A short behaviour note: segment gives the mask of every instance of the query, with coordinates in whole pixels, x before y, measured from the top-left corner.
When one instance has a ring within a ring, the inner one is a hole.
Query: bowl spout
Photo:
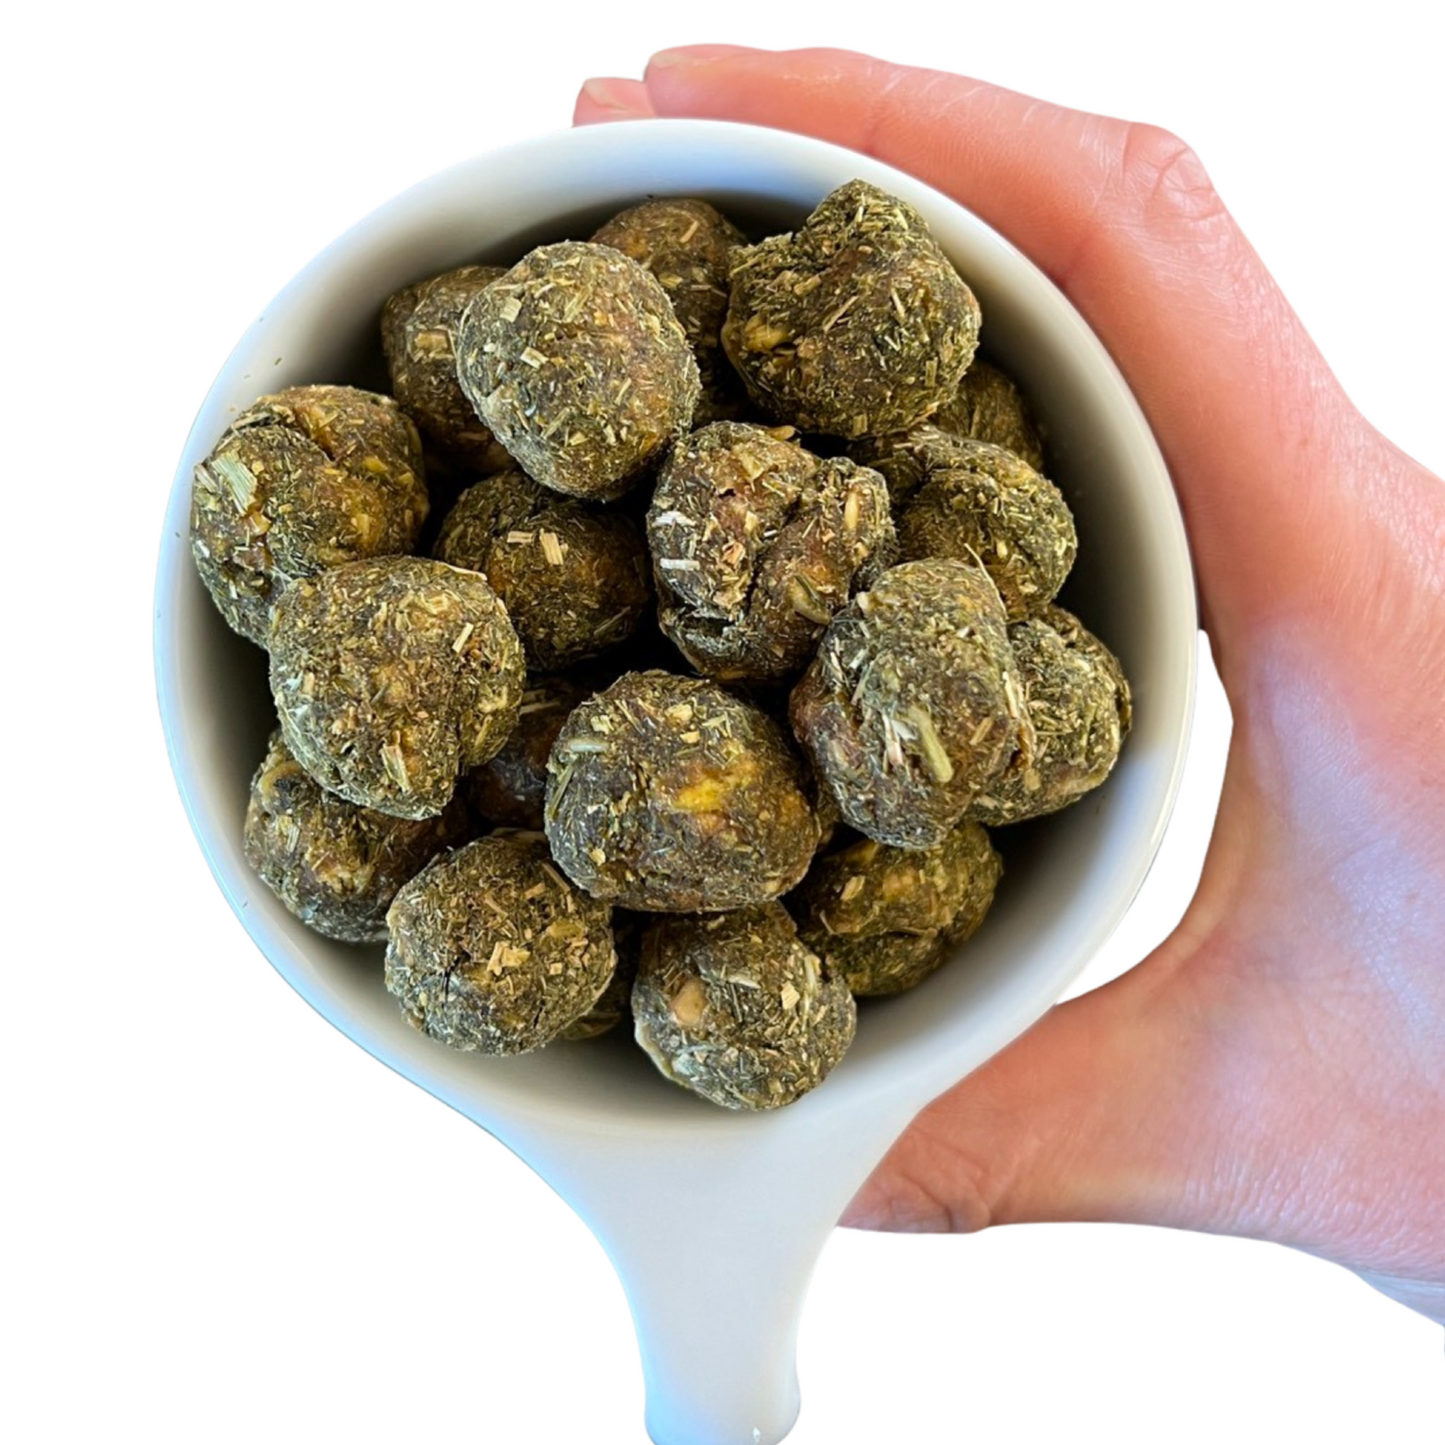
[[[777,1116],[740,1118],[736,1130],[707,1129],[666,1142],[594,1135],[567,1141],[564,1148],[527,1151],[529,1160],[570,1203],[604,1247],[625,1289],[636,1329],[645,1379],[647,1431],[656,1445],[773,1445],[790,1431],[799,1411],[796,1348],[803,1303],[816,1261],[842,1210],[907,1119],[894,1110],[848,1121],[846,1132],[830,1110],[809,1110],[810,1098]]]
[[[806,1289],[828,1230],[744,1208],[711,1219],[652,1210],[634,1237],[609,1240],[609,1252],[622,1277],[636,1328],[645,1381],[647,1431],[656,1445],[776,1445],[794,1426],[800,1402],[796,1365],[797,1336]]]

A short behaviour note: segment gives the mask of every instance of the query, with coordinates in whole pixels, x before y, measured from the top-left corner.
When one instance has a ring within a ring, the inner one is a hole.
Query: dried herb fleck
[[[945,557],[979,560],[997,585],[1011,621],[1039,613],[1052,601],[1067,577],[1076,556],[1077,539],[1072,516],[1058,488],[1013,453],[989,443],[946,437],[926,440],[918,451],[923,465],[923,484],[901,515],[898,526],[900,553],[906,559]]]
[[[1060,607],[1049,607],[1041,617],[1011,624],[1008,637],[1018,664],[1031,725],[1008,769],[975,799],[968,816],[991,826],[1042,816],[1067,806],[1106,780],[1116,761],[1132,720],[1130,689],[1117,659],[1078,619]]]
[[[991,905],[1003,865],[982,826],[963,822],[932,849],[906,850],[863,838],[816,859],[803,883],[788,897],[787,906],[799,924],[800,937],[856,995],[887,995],[910,989],[940,967],[950,948],[975,932]]]
[[[421,818],[440,814],[452,796],[460,772],[494,756],[515,726],[524,677],[521,647],[499,600],[481,576],[418,557],[351,563],[292,584],[275,607],[271,640],[271,686],[286,743],[302,766],[327,789],[351,801],[398,817]]]
[[[820,461],[790,440],[791,431],[721,421],[696,432],[675,447],[660,475],[646,523],[660,602],[659,625],[700,672],[724,680],[775,680],[795,674],[807,663],[825,626],[859,585],[865,585],[894,559],[895,541],[886,488],[880,476],[845,459]]]
[[[433,552],[438,558],[454,566],[482,572],[505,605],[532,667],[547,672],[598,655],[632,634],[652,598],[646,550],[639,527],[623,512],[565,498],[538,485],[514,466],[467,489],[444,520]]]
[[[645,933],[633,1001],[637,1040],[665,1076],[716,1104],[733,1109],[762,1110],[788,1105],[816,1086],[835,1067],[855,1035],[856,1009],[850,992],[798,938],[792,919],[777,903],[704,918],[684,917],[658,920]]]
[[[739,416],[746,402],[743,387],[722,353],[720,331],[728,307],[730,262],[733,249],[746,243],[742,232],[710,204],[698,199],[668,198],[651,200],[625,210],[602,226],[591,238],[593,242],[614,248],[647,268],[661,283],[687,336],[699,368],[701,393],[693,425]]]
[[[429,444],[476,472],[493,472],[510,464],[510,458],[480,419],[460,387],[456,373],[456,337],[462,314],[478,292],[505,274],[505,267],[467,265],[409,286],[389,297],[382,311],[381,336],[395,396],[413,418]]]
[[[804,429],[855,438],[904,430],[923,420],[953,395],[976,349],[981,314],[974,296],[932,238],[916,209],[863,181],[852,181],[827,196],[796,233],[776,236],[734,254],[731,276],[732,291],[722,344],[754,401],[768,416]]]
[[[1008,640],[1002,603],[988,574],[976,565],[946,558],[906,563],[890,569],[836,616],[790,702],[792,726],[850,826],[872,838],[904,848],[927,848],[941,843],[975,798],[1007,765],[1027,724],[1024,695]]]
[[[772,718],[713,683],[655,671],[628,674],[572,712],[555,743],[548,765],[546,830],[555,858],[574,882],[595,896],[645,911],[686,912],[734,909],[774,899],[801,880],[818,841],[818,825],[806,795],[805,770]]]
[[[252,781],[243,834],[246,861],[292,913],[317,932],[340,941],[362,943],[386,940],[385,915],[397,891],[440,850],[463,839],[469,826],[465,809],[454,803],[439,817],[419,820],[402,819],[357,806],[323,790],[297,763],[277,731],[270,739],[267,754]]]
[[[390,942],[386,953],[385,982],[415,1028],[456,1049],[512,1056],[540,1047],[572,1025],[594,1006],[611,980],[615,960],[608,907],[578,891],[550,864],[544,842],[536,835],[496,833],[437,859],[399,892],[389,914]]]
[[[556,491],[600,500],[619,497],[656,463],[667,444],[689,427],[699,394],[698,366],[662,285],[643,266],[609,247],[564,241],[535,250],[470,302],[459,328],[457,358],[459,382],[478,413],[527,474]]]
[[[198,573],[230,627],[254,642],[266,647],[272,606],[289,582],[351,560],[410,551],[429,510],[421,449],[415,426],[391,398],[343,386],[299,386],[261,398],[233,421],[209,456],[194,469],[190,541]]]

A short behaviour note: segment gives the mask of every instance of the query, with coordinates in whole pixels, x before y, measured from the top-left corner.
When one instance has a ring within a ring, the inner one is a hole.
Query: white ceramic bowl
[[[581,1214],[613,1257],[633,1306],[648,1381],[648,1427],[661,1445],[750,1445],[786,1434],[797,1408],[792,1352],[805,1284],[828,1228],[889,1143],[917,1110],[1035,1021],[1073,981],[1124,915],[1157,852],[1181,775],[1194,687],[1196,619],[1193,578],[1179,511],[1163,462],[1134,400],[1101,344],[1051,282],[987,226],[927,186],[862,156],[791,134],[711,122],[661,121],[589,128],[545,136],[466,163],[423,182],[358,223],[295,278],[242,338],[202,405],[177,471],[162,541],[157,592],[156,663],[161,714],[176,777],[195,832],[219,884],[263,954],[311,1005],[380,1060],[474,1119],[528,1160]],[[858,176],[913,202],[981,299],[984,351],[1019,379],[1047,430],[1054,475],[1077,515],[1080,559],[1062,599],[1117,651],[1135,688],[1136,726],[1110,782],[1063,815],[1015,831],[1006,848],[1007,871],[993,913],[959,959],[911,994],[867,1005],[853,1049],[820,1089],[778,1114],[739,1117],[666,1085],[640,1051],[620,1037],[500,1061],[451,1051],[410,1029],[381,985],[380,950],[342,946],[306,931],[253,875],[242,858],[241,827],[250,779],[273,723],[262,652],[228,632],[193,572],[187,542],[190,475],[232,416],[264,392],[317,380],[386,387],[377,335],[380,304],[397,287],[471,260],[510,262],[540,241],[586,236],[608,215],[651,194],[703,195],[757,234],[794,226],[828,190]]]

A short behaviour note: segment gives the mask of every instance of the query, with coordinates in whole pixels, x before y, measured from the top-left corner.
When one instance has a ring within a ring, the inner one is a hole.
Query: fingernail
[[[680,47],[656,52],[648,62],[647,69],[668,69],[744,53],[758,53],[758,48],[723,44],[711,44]]]
[[[636,109],[630,88],[637,84],[610,77],[594,77],[586,80],[581,87],[582,91],[594,104],[605,109],[632,114]]]

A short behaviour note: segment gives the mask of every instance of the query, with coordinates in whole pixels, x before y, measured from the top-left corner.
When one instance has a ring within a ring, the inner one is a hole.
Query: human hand
[[[1219,814],[1198,891],[1173,936],[1127,975],[1055,1009],[1024,1036],[927,1108],[900,1139],[843,1216],[851,1226],[901,1230],[972,1230],[1010,1221],[1101,1220],[1148,1223],[1274,1240],[1338,1261],[1402,1302],[1445,1324],[1445,818],[1445,485],[1378,434],[1353,407],[1188,148],[1166,131],[1060,108],[976,81],[835,51],[766,52],[708,45],[654,56],[643,81],[588,81],[576,106],[578,124],[659,115],[739,120],[812,134],[878,157],[954,196],[1027,253],[1068,295],[1108,347],[1149,418],[1179,491],[1199,578],[1205,625],[1235,719]]]

